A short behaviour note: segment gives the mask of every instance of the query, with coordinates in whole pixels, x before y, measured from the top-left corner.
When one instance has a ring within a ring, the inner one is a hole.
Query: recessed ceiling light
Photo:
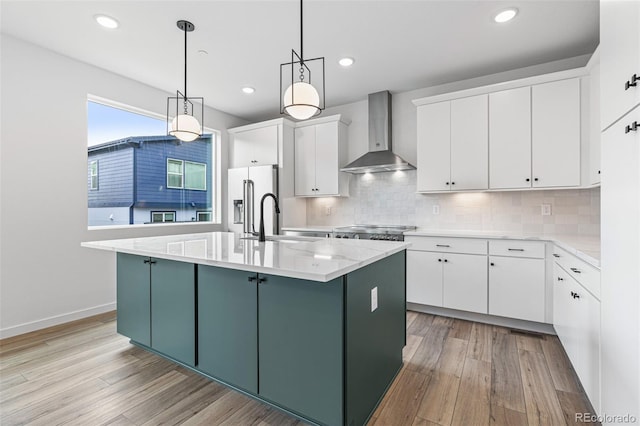
[[[495,22],[500,23],[502,23],[507,22],[511,20],[517,15],[518,11],[518,9],[514,8],[510,8],[502,11],[497,14],[494,18]]]
[[[94,20],[95,19],[97,23],[106,28],[111,29],[115,29],[119,27],[119,22],[115,19],[111,17],[106,15],[99,14],[94,16]]]
[[[256,90],[252,87],[248,86],[242,88],[242,92],[246,94],[253,94],[255,91]]]
[[[341,58],[338,62],[341,66],[346,67],[352,66],[354,62],[355,62],[353,58],[349,57],[343,57],[345,58]]]

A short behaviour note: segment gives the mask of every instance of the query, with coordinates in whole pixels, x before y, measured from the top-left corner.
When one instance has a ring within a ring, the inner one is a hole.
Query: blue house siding
[[[211,167],[212,150],[211,137],[206,137],[193,142],[178,144],[173,138],[162,142],[142,142],[136,150],[135,159],[135,172],[137,176],[137,184],[135,198],[135,207],[178,208],[185,205],[201,209],[211,205],[210,195],[212,194],[211,188],[212,166]],[[207,191],[167,188],[167,158],[196,162],[206,164],[206,173]]]
[[[87,182],[88,194],[88,208],[103,207],[125,207],[130,206],[134,203],[133,160],[134,156],[133,147],[128,146],[104,150],[89,151],[88,156]],[[91,185],[90,166],[91,162],[97,160],[98,162],[98,190],[92,190]]]

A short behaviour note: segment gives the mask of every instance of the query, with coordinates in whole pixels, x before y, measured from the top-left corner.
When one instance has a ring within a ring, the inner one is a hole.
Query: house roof
[[[180,146],[183,142],[173,136],[165,135],[159,136],[131,136],[91,146],[88,147],[88,152],[93,153],[108,149],[110,150],[126,148],[141,147],[144,143],[161,142],[170,142]],[[206,135],[197,140],[204,141],[210,139],[210,135]]]

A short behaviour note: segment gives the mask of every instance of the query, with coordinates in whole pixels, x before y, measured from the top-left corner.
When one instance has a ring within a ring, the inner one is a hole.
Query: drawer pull
[[[631,125],[627,125],[625,128],[625,134],[626,134],[632,131],[637,131],[637,130],[640,126],[637,121],[634,121]]]
[[[631,87],[636,87],[637,85],[637,83],[640,79],[636,74],[633,74],[630,80],[626,81],[625,84],[625,91],[629,89]]]
[[[561,277],[557,277],[558,282],[559,281],[563,281],[564,279]]]
[[[579,269],[575,268],[570,268],[572,272],[577,273],[581,273],[581,271]]]
[[[559,254],[553,253],[553,256],[557,258],[560,258],[561,256]]]
[[[508,251],[512,251],[523,252],[526,250],[519,248],[508,248]]]
[[[443,247],[448,248],[451,246],[447,244],[436,244],[436,247]]]

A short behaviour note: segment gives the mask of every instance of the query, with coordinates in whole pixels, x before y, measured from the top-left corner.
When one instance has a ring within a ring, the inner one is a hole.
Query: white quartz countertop
[[[278,236],[278,241],[268,241],[261,243],[256,240],[245,239],[239,234],[223,232],[204,233],[98,241],[84,242],[80,245],[84,247],[207,265],[323,282],[329,281],[396,253],[405,249],[411,244],[403,242],[294,237]]]
[[[490,231],[452,230],[428,229],[418,228],[417,230],[403,233],[407,236],[453,237],[470,238],[531,240],[546,241],[551,242],[580,258],[595,267],[600,268],[600,238],[594,236],[590,236],[563,234],[523,234],[510,232]]]

